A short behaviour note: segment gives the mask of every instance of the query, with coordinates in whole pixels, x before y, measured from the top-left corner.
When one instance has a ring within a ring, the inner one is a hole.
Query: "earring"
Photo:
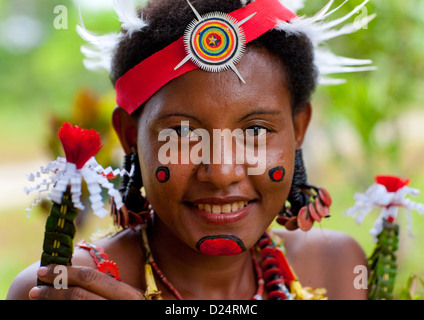
[[[111,202],[111,213],[114,219],[115,225],[123,227],[124,229],[129,227],[133,229],[135,226],[146,223],[150,216],[149,204],[146,198],[141,193],[141,189],[143,185],[138,157],[137,153],[126,154],[124,158],[123,168],[129,174],[123,175],[119,190],[121,193],[124,206],[119,210],[117,210],[112,197]]]
[[[311,229],[315,221],[320,222],[324,218],[330,217],[330,207],[332,203],[331,197],[327,190],[321,187],[317,187],[307,183],[307,177],[303,159],[302,149],[297,149],[295,153],[295,164],[292,185],[286,204],[280,212],[277,218],[277,222],[285,227],[289,230],[295,230],[299,228],[304,231],[307,231]]]

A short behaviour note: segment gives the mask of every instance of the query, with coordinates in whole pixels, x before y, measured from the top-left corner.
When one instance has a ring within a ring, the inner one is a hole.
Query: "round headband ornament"
[[[234,65],[240,61],[244,52],[246,44],[246,39],[242,25],[254,16],[256,12],[239,22],[234,18],[227,14],[219,12],[214,12],[201,16],[191,4],[188,0],[187,1],[196,16],[196,18],[188,26],[184,35],[184,42],[187,55],[174,69],[175,71],[179,68],[189,60],[190,60],[201,69],[211,72],[219,72],[231,68],[243,83],[246,83]]]

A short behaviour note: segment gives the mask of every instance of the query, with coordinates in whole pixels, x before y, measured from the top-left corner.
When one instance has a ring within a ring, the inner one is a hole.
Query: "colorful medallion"
[[[245,82],[234,65],[240,60],[245,49],[245,37],[241,25],[250,19],[254,14],[239,22],[227,14],[217,12],[209,13],[203,16],[200,15],[191,4],[187,1],[195,14],[197,18],[187,27],[184,38],[187,55],[175,68],[175,71],[190,59],[201,69],[212,72],[219,72],[231,68],[238,76],[243,83]]]

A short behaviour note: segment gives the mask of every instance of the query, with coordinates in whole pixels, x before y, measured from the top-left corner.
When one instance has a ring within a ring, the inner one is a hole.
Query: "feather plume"
[[[90,70],[95,70],[104,69],[111,73],[112,59],[115,49],[124,36],[122,33],[113,33],[102,35],[97,35],[87,30],[83,24],[82,26],[78,25],[77,28],[77,32],[83,40],[84,40],[89,44],[81,46],[81,51],[86,58],[83,61],[86,68]]]
[[[275,29],[284,31],[289,35],[294,35],[305,34],[310,40],[315,50],[315,64],[318,70],[320,84],[338,84],[346,82],[342,79],[332,79],[325,76],[330,74],[339,73],[367,71],[375,70],[376,68],[372,66],[366,66],[373,62],[369,60],[354,59],[337,56],[324,46],[325,41],[347,34],[353,33],[366,26],[369,22],[375,18],[375,14],[363,18],[339,28],[336,28],[360,11],[370,0],[366,0],[343,17],[330,21],[326,21],[329,17],[340,9],[348,0],[344,1],[341,5],[330,11],[335,0],[330,0],[318,13],[311,17],[300,16],[289,22],[280,21]]]
[[[139,31],[147,26],[147,22],[143,18],[138,16],[137,9],[136,11],[134,0],[114,0],[113,5],[114,3],[114,8],[118,16],[119,20],[122,24],[121,28],[127,31],[126,35],[130,36],[135,32]]]
[[[112,66],[112,59],[116,48],[120,42],[125,36],[129,36],[147,26],[147,23],[141,18],[137,16],[137,12],[134,4],[134,0],[114,0],[114,7],[119,19],[122,24],[122,29],[126,31],[125,34],[121,32],[117,33],[112,33],[101,35],[97,35],[85,28],[80,11],[80,25],[77,26],[77,32],[83,40],[87,41],[86,45],[81,46],[81,51],[85,57],[83,62],[86,68],[90,70],[106,69],[110,74]]]

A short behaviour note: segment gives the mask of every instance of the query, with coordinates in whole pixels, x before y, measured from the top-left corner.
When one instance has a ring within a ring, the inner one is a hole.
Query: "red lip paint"
[[[245,251],[246,249],[241,239],[235,236],[227,235],[219,235],[217,236],[207,236],[199,240],[196,246],[198,250],[204,254],[211,255],[222,255],[226,256],[239,254]]]

